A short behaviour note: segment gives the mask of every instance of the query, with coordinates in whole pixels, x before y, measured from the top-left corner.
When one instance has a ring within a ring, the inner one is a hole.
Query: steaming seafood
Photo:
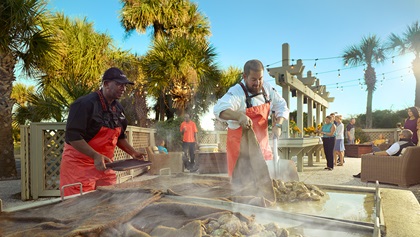
[[[232,213],[221,215],[217,220],[212,220],[205,225],[205,231],[207,235],[214,236],[250,236],[285,237],[289,237],[289,232],[286,228],[281,228],[275,223],[269,223],[265,225],[260,224],[256,223],[251,217],[250,222],[242,221]]]
[[[306,184],[302,182],[293,181],[289,182],[284,182],[280,180],[273,180],[273,186],[276,196],[276,201],[281,202],[309,201],[318,201],[322,199],[320,198],[326,194],[318,188],[316,185]]]

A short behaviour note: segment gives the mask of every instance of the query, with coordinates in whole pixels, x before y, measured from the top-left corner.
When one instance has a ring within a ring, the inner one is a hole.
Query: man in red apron
[[[105,163],[113,162],[113,156],[116,145],[134,158],[143,159],[145,155],[136,151],[128,142],[125,135],[125,130],[127,126],[127,122],[122,105],[117,101],[125,91],[127,84],[135,84],[129,80],[119,68],[110,68],[104,74],[102,80],[102,89],[79,98],[71,105],[66,125],[65,144],[60,167],[60,191],[62,186],[81,182],[83,187],[83,192],[95,190],[99,186],[104,186],[111,185],[116,183],[116,176],[115,171],[106,168]],[[80,193],[80,187],[77,185],[65,188],[64,196],[66,196]]]
[[[270,174],[272,174],[274,168],[272,162],[273,158],[271,149],[269,145],[268,128],[268,119],[271,113],[274,112],[276,122],[272,132],[278,137],[280,137],[282,120],[288,119],[289,113],[286,102],[271,85],[263,80],[264,68],[263,64],[258,60],[250,60],[244,64],[243,79],[240,83],[230,88],[228,92],[221,98],[218,101],[214,108],[215,117],[228,122],[227,156],[228,164],[228,174],[231,176],[239,156],[242,132],[242,128],[253,128],[263,154],[269,168]]]

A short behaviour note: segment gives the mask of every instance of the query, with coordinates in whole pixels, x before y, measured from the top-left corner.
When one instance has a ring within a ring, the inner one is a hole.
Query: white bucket
[[[202,152],[218,152],[218,144],[199,144],[199,151]]]

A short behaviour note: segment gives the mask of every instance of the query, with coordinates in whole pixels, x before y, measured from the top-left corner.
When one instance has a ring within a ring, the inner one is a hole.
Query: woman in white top
[[[336,164],[337,162],[337,155],[339,158],[339,163],[336,165],[338,166],[342,166],[344,163],[344,149],[345,151],[344,142],[344,125],[342,122],[342,115],[336,115],[335,118],[335,120],[337,124],[335,134],[336,141],[335,139],[334,154],[334,164]]]

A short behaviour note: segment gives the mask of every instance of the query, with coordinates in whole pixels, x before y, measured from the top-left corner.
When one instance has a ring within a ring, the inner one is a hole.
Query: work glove
[[[280,138],[281,134],[281,127],[275,126],[273,126],[272,131],[274,138]]]
[[[246,128],[248,129],[252,127],[252,121],[249,117],[242,113],[241,114],[238,120],[238,121],[241,127]]]

